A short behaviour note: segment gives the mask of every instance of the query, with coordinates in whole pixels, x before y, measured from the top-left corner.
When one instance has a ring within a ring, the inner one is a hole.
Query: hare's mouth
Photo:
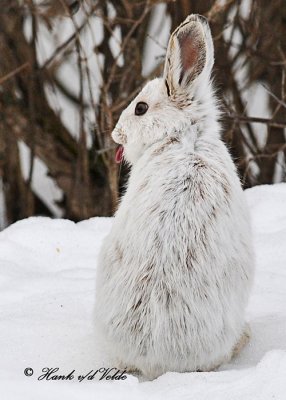
[[[116,163],[121,163],[123,158],[124,152],[124,148],[121,144],[117,149],[116,151],[115,158]]]

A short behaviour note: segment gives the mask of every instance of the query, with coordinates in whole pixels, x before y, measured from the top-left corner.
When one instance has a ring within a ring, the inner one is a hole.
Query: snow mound
[[[78,375],[85,375],[103,366],[104,355],[95,346],[93,316],[96,261],[103,238],[111,229],[112,218],[94,218],[76,224],[67,220],[54,220],[47,218],[30,218],[16,223],[0,233],[0,396],[2,400],[88,399],[140,399],[253,400],[286,399],[286,245],[286,184],[254,187],[245,192],[251,212],[257,262],[255,283],[247,314],[252,331],[251,341],[238,357],[215,372],[205,373],[168,373],[151,382],[139,383],[136,377],[128,375],[125,380],[116,381],[77,379]],[[56,381],[38,380],[43,368],[59,368],[58,373],[65,376],[72,372],[75,379]],[[33,368],[33,376],[25,376],[32,372],[26,368]]]

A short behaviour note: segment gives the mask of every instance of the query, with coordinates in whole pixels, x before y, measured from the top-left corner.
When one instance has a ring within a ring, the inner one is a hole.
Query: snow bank
[[[104,353],[95,346],[93,313],[96,259],[102,240],[111,227],[112,219],[95,218],[76,224],[67,220],[53,220],[46,218],[32,218],[15,223],[0,234],[0,400],[84,399],[199,399],[223,400],[286,399],[286,218],[286,183],[272,186],[261,186],[247,190],[246,194],[251,211],[257,260],[256,280],[247,315],[252,329],[252,337],[249,344],[238,357],[218,371],[209,373],[168,373],[152,382],[139,383],[136,377],[128,375],[127,379],[119,381],[94,380],[78,382],[77,377],[104,366]],[[59,368],[58,374],[67,375],[74,370],[74,379],[69,381],[37,381],[44,367]],[[33,376],[24,376],[25,368],[33,368]]]

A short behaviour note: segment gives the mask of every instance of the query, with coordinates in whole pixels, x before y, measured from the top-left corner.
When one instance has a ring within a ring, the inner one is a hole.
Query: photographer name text
[[[77,374],[75,369],[67,373],[61,373],[58,368],[52,368],[46,367],[42,369],[41,374],[37,378],[38,381],[69,381],[76,380],[80,382],[87,381],[91,381],[95,379],[100,381],[105,380],[118,381],[127,379],[126,370],[123,371],[116,368],[107,368],[103,367],[95,370],[91,370],[86,373],[82,374]],[[24,371],[25,376],[33,376],[35,371],[31,368],[26,368]]]

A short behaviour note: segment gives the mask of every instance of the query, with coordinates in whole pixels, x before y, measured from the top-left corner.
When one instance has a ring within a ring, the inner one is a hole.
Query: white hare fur
[[[248,212],[240,182],[233,162],[225,145],[220,138],[219,113],[210,78],[214,58],[211,34],[206,19],[197,15],[191,15],[171,35],[167,52],[163,78],[156,79],[148,83],[122,114],[112,134],[114,141],[124,146],[124,156],[132,166],[128,187],[116,214],[111,232],[105,239],[98,261],[96,288],[96,325],[101,342],[106,344],[111,356],[120,363],[120,368],[137,369],[148,379],[153,379],[168,371],[208,371],[229,360],[234,350],[245,340],[244,327],[244,315],[253,278],[254,265]],[[145,102],[150,106],[144,115],[135,115],[134,110],[138,102]]]

